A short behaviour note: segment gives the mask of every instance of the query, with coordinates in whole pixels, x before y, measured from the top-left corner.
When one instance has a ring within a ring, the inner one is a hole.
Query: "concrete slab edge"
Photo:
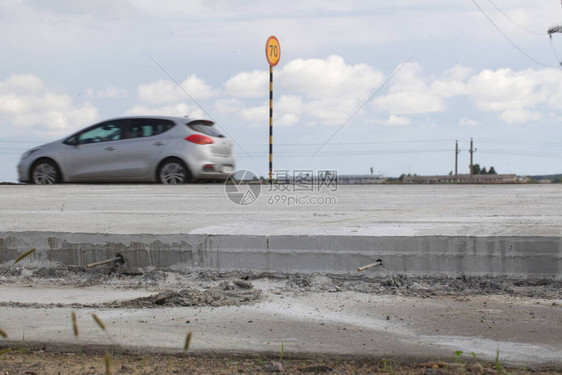
[[[61,263],[69,265],[84,265],[121,255],[130,267],[172,268],[176,270],[207,269],[219,271],[250,270],[254,272],[335,273],[357,273],[357,268],[381,259],[387,270],[394,273],[405,273],[419,275],[431,274],[504,275],[530,277],[542,277],[560,279],[562,275],[562,237],[502,236],[381,236],[221,235],[191,234],[108,234],[45,232],[0,232],[0,264],[9,265],[22,253],[32,248],[37,250],[21,264],[29,263],[51,265]],[[378,271],[382,268],[378,267],[368,272]]]

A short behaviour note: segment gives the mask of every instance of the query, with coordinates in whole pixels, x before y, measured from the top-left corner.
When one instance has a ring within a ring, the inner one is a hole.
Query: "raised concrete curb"
[[[219,271],[246,270],[261,272],[308,273],[312,272],[357,274],[357,267],[371,263],[380,258],[390,272],[423,275],[442,274],[503,275],[533,277],[550,277],[558,279],[562,277],[562,237],[515,236],[381,236],[261,235],[149,234],[103,234],[44,232],[2,232],[0,236],[0,262],[9,265],[23,252],[35,247],[36,252],[24,261],[57,262],[69,265],[84,265],[121,255],[130,267],[169,267],[176,270],[195,269],[207,269]]]

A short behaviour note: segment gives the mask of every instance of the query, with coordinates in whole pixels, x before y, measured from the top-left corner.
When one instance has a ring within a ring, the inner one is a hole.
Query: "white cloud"
[[[214,106],[216,110],[220,113],[222,113],[229,114],[238,112],[243,106],[242,102],[236,99],[228,98],[230,99],[219,99],[215,102]]]
[[[541,100],[536,94],[535,89],[538,83],[529,72],[515,72],[510,69],[500,69],[495,71],[485,70],[470,79],[468,83],[470,95],[471,95],[479,109],[487,111],[499,111],[519,109],[523,107],[531,107],[537,104]]]
[[[427,92],[411,90],[405,90],[405,91],[389,94],[375,99],[375,103],[377,107],[392,114],[399,115],[406,115],[436,112],[440,112],[445,110],[444,104],[439,96],[433,95]]]
[[[501,119],[508,123],[523,123],[529,121],[537,120],[542,117],[538,112],[547,108],[558,110],[562,108],[562,72],[558,69],[543,69],[539,70],[529,69],[521,71],[514,71],[510,69],[499,69],[497,70],[485,70],[469,79],[467,86],[468,95],[473,99],[478,109],[491,112],[499,112]]]
[[[523,109],[514,109],[512,110],[507,110],[503,112],[500,116],[501,119],[510,124],[515,123],[525,123],[531,121],[539,120],[542,117],[539,113]]]
[[[124,98],[128,97],[128,93],[126,89],[116,87],[110,86],[100,90],[90,89],[87,90],[87,96],[90,98],[100,98],[113,99]]]
[[[191,75],[185,80],[181,84],[182,88],[187,91],[190,95],[196,99],[204,99],[211,98],[215,97],[219,95],[219,91],[212,88],[212,86],[207,84],[201,79],[195,75]],[[185,99],[185,92],[184,97]]]
[[[348,65],[341,56],[332,55],[325,59],[296,59],[291,61],[283,67],[279,74],[279,85],[292,92],[304,94],[309,99],[318,99],[336,97],[343,99],[366,100],[371,92],[383,82],[384,75],[367,64]]]
[[[0,92],[8,92],[14,94],[32,93],[40,91],[44,89],[45,85],[42,80],[38,77],[32,74],[15,74],[8,77],[8,79],[4,82],[0,82]]]
[[[313,117],[313,119],[318,120],[320,124],[329,125],[343,125],[346,121],[350,120],[352,115],[358,110],[360,104],[356,100],[350,99],[340,99],[336,97],[329,97],[324,99],[312,101],[308,103],[307,110]],[[357,115],[363,112],[359,111]]]
[[[279,125],[295,125],[305,117],[308,123],[318,123],[330,125],[339,125],[346,121],[368,98],[372,91],[381,84],[384,78],[383,74],[366,64],[358,64],[354,65],[346,64],[343,58],[334,55],[324,59],[298,59],[290,61],[276,74],[275,83],[281,91],[292,93],[274,99],[274,114]],[[257,98],[267,96],[268,92],[268,73],[259,71],[239,73],[225,83],[225,92],[235,97],[242,98]],[[240,109],[241,116],[248,121],[255,122],[267,115],[267,105],[263,106]]]
[[[464,118],[460,118],[459,120],[459,124],[462,126],[466,126],[471,127],[478,125],[478,122],[472,119]]]
[[[289,96],[281,96],[274,104],[274,126],[290,126],[298,124],[302,114],[307,110],[306,105],[301,97],[288,95]],[[247,121],[252,126],[258,126],[261,124],[268,124],[269,120],[269,103],[265,102],[263,105],[240,109],[240,114],[243,119]]]
[[[396,126],[402,126],[409,125],[412,121],[407,117],[391,115],[384,123],[385,125]]]
[[[242,72],[237,74],[228,80],[224,85],[226,93],[234,97],[249,98],[257,98],[267,96],[269,92],[269,76],[267,72],[263,71],[255,71],[251,72]]]
[[[276,122],[280,125],[286,125],[288,126],[296,124],[299,120],[301,115],[306,111],[306,105],[301,97],[292,95],[284,95],[279,98],[279,100],[274,103],[274,114],[276,113],[280,115],[281,118]]]
[[[194,118],[208,118],[199,108],[194,106],[190,106],[184,103],[175,103],[177,104],[168,105],[160,107],[150,107],[142,105],[138,105],[126,111],[123,115],[132,116],[150,115],[161,116],[179,116],[181,117],[186,116]]]
[[[454,97],[473,100],[478,110],[486,112],[496,112],[501,120],[507,123],[523,123],[537,120],[543,117],[540,112],[547,108],[554,110],[562,109],[562,72],[558,69],[550,69],[514,71],[510,69],[484,70],[475,74],[470,68],[458,65],[446,71],[438,78],[423,77],[421,68],[417,63],[405,65],[403,70],[396,75],[386,95],[382,95],[374,100],[375,108],[386,111],[393,115],[407,115],[447,111],[446,100]],[[473,126],[472,120],[461,118],[459,124],[465,126]]]
[[[396,73],[387,94],[375,98],[374,104],[377,109],[383,110],[388,112],[392,115],[407,115],[424,113],[440,112],[446,110],[440,94],[431,90],[427,79],[421,77],[422,67],[417,63],[407,63],[400,71]]]
[[[59,49],[70,50],[78,48],[83,48],[87,45],[91,49],[94,37],[100,42],[99,31],[104,29],[88,13],[74,14],[57,13],[50,10],[43,9],[28,2],[20,1],[1,1],[0,6],[0,13],[10,17],[3,17],[0,26],[0,34],[12,36],[3,40],[8,45],[19,49],[23,45],[28,46],[28,51],[37,52],[51,51]],[[92,31],[96,30],[98,37]],[[87,44],[82,41],[89,40]]]
[[[144,84],[139,85],[137,91],[138,96],[139,100],[143,102],[154,103],[167,103],[177,101],[180,96],[180,90],[173,82],[166,80],[161,80],[156,82]]]
[[[247,121],[250,126],[257,126],[260,124],[268,124],[268,110],[269,110],[268,106],[265,102],[264,105],[247,108],[243,108],[240,112],[241,117],[246,121]]]
[[[458,64],[449,69],[445,70],[442,79],[448,81],[463,81],[470,77],[474,70],[471,68]]]
[[[11,134],[15,135],[32,132],[38,136],[61,136],[78,129],[97,120],[98,110],[89,103],[75,104],[71,97],[66,94],[57,93],[50,89],[46,85],[38,76],[27,74],[10,76],[5,82],[0,82],[0,124],[6,125],[3,130],[6,135]]]
[[[10,114],[12,115],[23,114],[28,108],[28,102],[24,98],[11,94],[4,95],[0,95],[0,113]]]
[[[429,88],[430,92],[442,98],[449,98],[455,96],[466,94],[467,90],[466,80],[469,78],[473,71],[472,69],[461,65],[455,65],[454,67],[445,71],[441,78],[430,83]]]
[[[158,104],[165,103],[173,103],[181,100],[185,100],[189,99],[185,92],[173,82],[169,80],[160,80],[155,82],[139,85],[137,90],[139,100],[148,103]],[[220,93],[195,75],[191,75],[181,83],[181,87],[192,97],[196,100],[215,97]]]
[[[290,113],[285,113],[287,114],[282,114],[280,118],[276,121],[276,124],[282,126],[290,126],[295,125],[299,122],[299,118],[297,115]]]

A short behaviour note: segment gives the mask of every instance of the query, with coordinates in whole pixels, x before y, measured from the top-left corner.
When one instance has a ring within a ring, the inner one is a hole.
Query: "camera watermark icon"
[[[267,201],[268,205],[273,206],[273,205],[289,207],[294,206],[334,205],[337,204],[337,199],[335,196],[315,195],[287,194],[277,194],[275,193],[268,196]]]
[[[337,205],[337,198],[329,193],[337,191],[337,171],[332,170],[326,171],[300,170],[275,170],[273,181],[270,182],[248,170],[238,170],[229,176],[225,183],[226,196],[235,204],[244,206],[252,204],[257,201],[263,188],[267,193],[266,201],[269,206],[323,205]]]
[[[227,197],[235,204],[244,206],[254,203],[258,198],[261,192],[261,186],[260,179],[252,172],[248,170],[238,170],[230,175],[225,182],[225,189]]]

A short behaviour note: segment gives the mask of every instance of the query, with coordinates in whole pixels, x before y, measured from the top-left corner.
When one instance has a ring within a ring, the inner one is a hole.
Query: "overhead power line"
[[[361,151],[339,152],[321,153],[317,153],[313,155],[321,157],[348,156],[380,155],[410,154],[437,153],[451,152],[449,149],[434,149],[432,150],[389,150],[375,151],[371,150]],[[310,156],[310,153],[280,153],[277,157],[303,157]],[[253,154],[254,156],[259,157],[264,157],[269,154],[264,153],[259,154]]]
[[[386,144],[397,144],[420,143],[425,143],[423,144],[432,143],[441,143],[450,142],[452,139],[443,139],[429,140],[415,140],[393,141],[377,141],[355,142],[345,142],[329,143],[324,146],[333,146],[356,145],[363,145]],[[278,143],[277,146],[316,146],[323,145],[322,143]],[[249,147],[253,146],[257,146],[261,147],[264,145],[260,143],[254,144],[243,144]]]
[[[493,7],[498,11],[507,19],[512,23],[522,29],[532,34],[537,35],[544,36],[544,32],[537,32],[530,30],[523,26],[518,23],[511,18],[496,5],[492,0],[488,0]]]
[[[190,99],[223,131],[235,144],[239,146],[241,150],[245,153],[251,158],[246,152],[244,148],[237,142],[235,138],[230,135],[227,130],[223,128],[219,122],[212,117],[210,113],[206,111],[204,107],[191,95],[187,91],[177,80],[168,73],[160,63],[155,60],[150,54],[146,53],[147,55],[160,70],[166,75],[167,75],[170,80],[175,83],[178,88]]]
[[[489,154],[510,155],[518,156],[541,157],[558,158],[562,158],[562,154],[549,153],[541,152],[534,152],[520,151],[514,150],[516,151],[506,150],[479,150],[479,153]]]
[[[387,83],[391,81],[395,75],[399,73],[402,69],[415,55],[414,53],[404,62],[385,80],[383,82],[369,97],[362,105],[357,108],[355,112],[340,126],[336,130],[310,157],[307,161],[310,161],[333,137],[361,110],[371,99],[377,95],[380,90],[385,87]]]
[[[543,67],[550,67],[546,65],[535,59],[527,53],[511,40],[494,22],[475,0],[472,0],[473,3],[478,9],[492,25],[515,49],[530,60],[539,65]]]

